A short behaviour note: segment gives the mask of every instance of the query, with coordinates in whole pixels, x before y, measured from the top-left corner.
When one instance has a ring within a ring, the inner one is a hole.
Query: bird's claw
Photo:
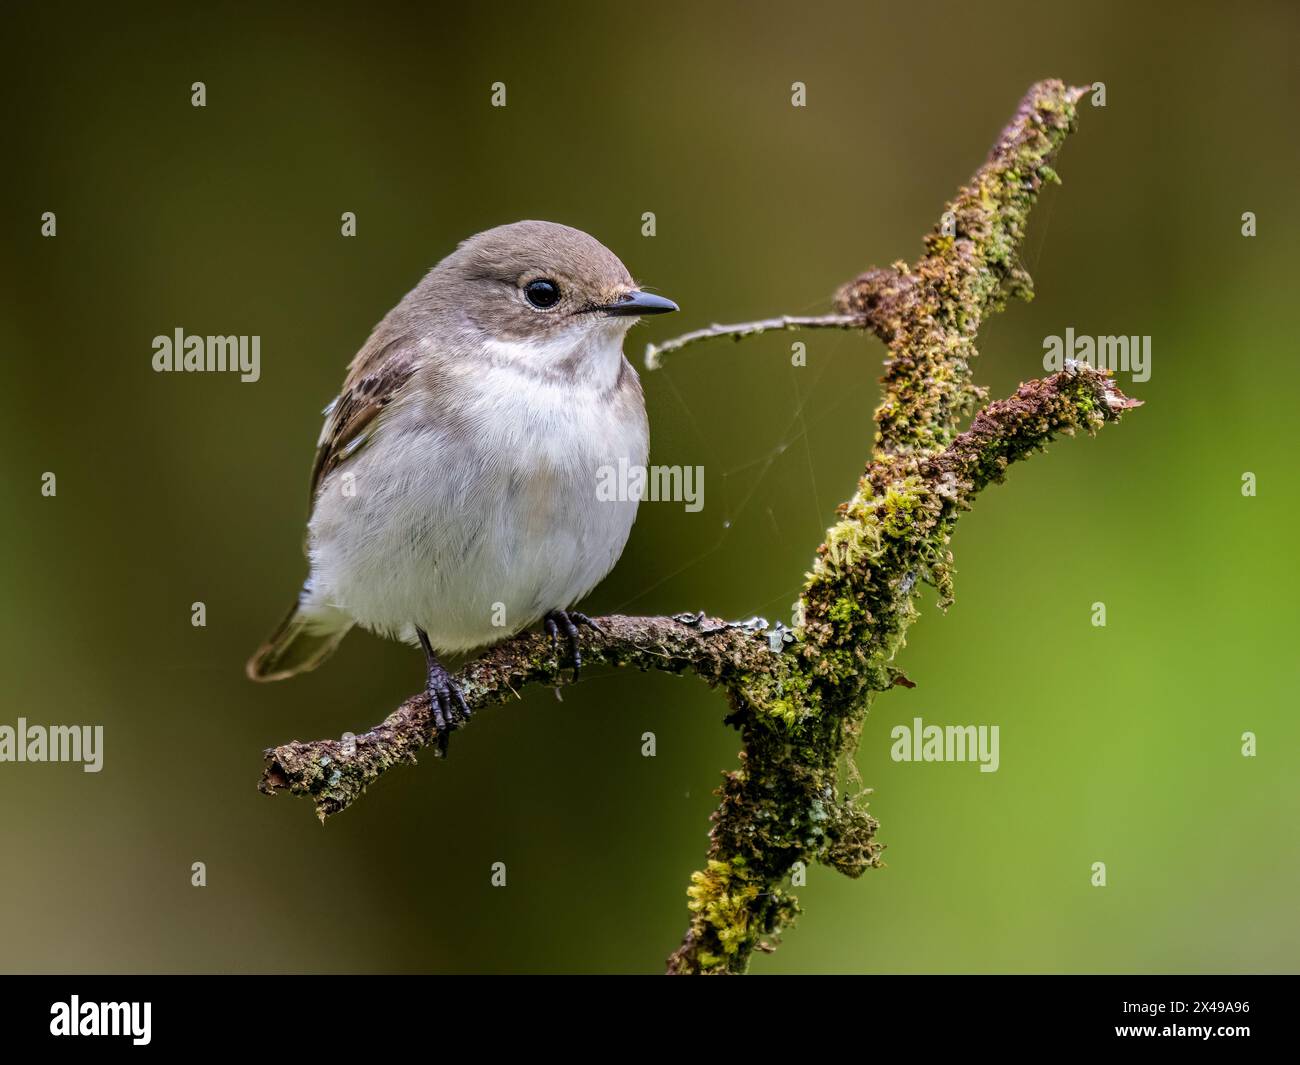
[[[429,700],[431,717],[437,733],[437,751],[440,756],[447,756],[450,733],[471,718],[472,712],[462,692],[452,677],[438,660],[424,631],[417,628],[417,634],[426,655],[427,671],[426,689]]]
[[[429,669],[427,687],[432,718],[437,731],[437,747],[440,755],[446,756],[451,732],[471,718],[472,712],[466,701],[462,692],[448,672],[439,664]]]
[[[553,656],[559,657],[558,635],[563,632],[568,642],[569,662],[573,668],[573,678],[575,682],[579,679],[582,663],[581,651],[579,644],[579,626],[586,626],[603,635],[604,630],[590,617],[578,611],[555,610],[548,613],[544,619],[545,632],[550,636]]]

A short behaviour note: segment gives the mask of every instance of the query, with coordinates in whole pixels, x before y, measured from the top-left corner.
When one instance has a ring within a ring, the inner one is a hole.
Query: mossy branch
[[[944,607],[952,598],[950,539],[959,513],[1015,462],[1061,434],[1095,431],[1138,403],[1121,394],[1108,373],[1080,365],[1023,385],[1008,399],[990,404],[971,376],[976,334],[985,317],[1012,295],[1030,296],[1030,280],[1017,261],[1028,215],[1044,181],[1057,180],[1051,164],[1074,123],[1081,91],[1049,80],[1033,86],[983,165],[949,205],[916,264],[869,270],[838,292],[834,316],[778,317],[738,326],[713,326],[652,348],[649,361],[704,338],[809,326],[870,329],[889,346],[873,452],[853,498],[841,506],[816,555],[799,602],[800,624],[792,631],[761,622],[727,623],[699,616],[598,619],[604,632],[583,637],[588,661],[673,672],[693,671],[724,692],[743,743],[739,768],[723,776],[707,860],[687,891],[691,925],[668,965],[671,973],[744,973],[755,950],[770,950],[799,909],[787,886],[796,864],[819,862],[854,877],[881,863],[876,821],[867,811],[864,792],[844,789],[841,769],[855,776],[852,760],[873,695],[908,681],[892,664],[917,613],[912,603],[925,582],[935,587]],[[321,820],[349,806],[387,767],[409,761],[435,738],[425,694],[411,697],[381,725],[360,736],[285,745],[268,751],[261,789],[311,795]],[[560,685],[568,680],[543,636],[526,633],[489,649],[457,677],[474,709],[506,701],[525,683]]]
[[[689,669],[711,685],[736,686],[742,676],[778,676],[784,668],[781,656],[773,651],[764,622],[722,622],[699,613],[662,617],[608,616],[594,619],[602,631],[586,633],[583,646],[584,662],[681,674]],[[433,723],[427,691],[410,697],[380,724],[361,734],[306,742],[295,741],[264,751],[266,763],[259,787],[266,794],[287,791],[312,798],[321,823],[359,799],[373,781],[396,764],[416,764],[418,751],[431,746],[436,751],[437,731]],[[520,697],[518,689],[534,683],[557,688],[572,683],[572,671],[557,657],[547,636],[528,631],[489,649],[458,672],[456,680],[473,712]]]

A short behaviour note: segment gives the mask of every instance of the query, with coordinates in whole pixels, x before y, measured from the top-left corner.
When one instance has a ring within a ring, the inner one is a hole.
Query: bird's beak
[[[609,316],[637,316],[673,312],[679,309],[676,303],[666,298],[638,290],[630,290],[613,303],[595,308]]]

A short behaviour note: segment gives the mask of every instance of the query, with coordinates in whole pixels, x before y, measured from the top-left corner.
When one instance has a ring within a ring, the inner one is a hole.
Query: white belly
[[[508,379],[477,391],[456,413],[455,425],[439,425],[413,403],[394,406],[369,444],[325,479],[310,522],[311,575],[307,602],[341,609],[364,628],[414,642],[416,625],[427,632],[435,649],[454,653],[493,643],[538,621],[546,612],[571,606],[608,574],[622,552],[636,515],[637,500],[604,501],[596,497],[601,466],[644,465],[649,447],[642,405],[576,396],[571,388],[540,384],[499,369]]]

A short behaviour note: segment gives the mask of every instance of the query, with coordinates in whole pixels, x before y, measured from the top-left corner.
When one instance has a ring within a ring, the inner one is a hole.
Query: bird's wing
[[[319,439],[311,479],[310,501],[313,506],[320,487],[327,474],[357,453],[368,441],[376,426],[375,419],[401,393],[420,364],[413,346],[401,337],[396,339],[372,340],[352,361],[340,395],[325,409],[325,422]]]

